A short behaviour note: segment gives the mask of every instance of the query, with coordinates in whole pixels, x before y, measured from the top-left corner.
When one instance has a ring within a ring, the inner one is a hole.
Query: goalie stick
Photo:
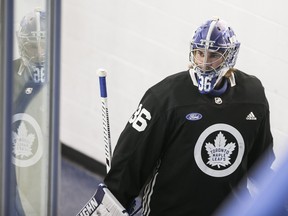
[[[104,184],[99,184],[96,193],[92,197],[85,205],[76,216],[129,216],[126,210],[110,191]],[[107,174],[110,169],[111,165],[112,153],[109,120],[108,110],[107,95],[106,79],[107,73],[104,69],[99,69],[98,72],[100,88],[102,114],[103,128],[104,136],[106,167]]]
[[[105,148],[106,164],[106,169],[107,173],[108,173],[111,167],[112,152],[111,143],[110,128],[108,110],[108,102],[107,93],[106,80],[107,72],[103,69],[99,69],[98,72],[100,88],[101,103],[102,113],[102,118],[104,137]]]

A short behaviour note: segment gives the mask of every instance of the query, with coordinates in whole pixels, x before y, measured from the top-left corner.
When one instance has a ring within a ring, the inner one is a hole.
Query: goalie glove
[[[129,216],[129,215],[126,210],[121,204],[115,197],[107,187],[106,185],[101,183],[101,185],[100,183],[96,192],[93,196],[86,204],[76,216]]]

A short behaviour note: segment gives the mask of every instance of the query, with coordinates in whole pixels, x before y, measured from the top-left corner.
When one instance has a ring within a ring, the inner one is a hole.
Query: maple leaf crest
[[[209,155],[209,161],[206,163],[213,167],[216,166],[219,168],[222,166],[224,167],[230,164],[230,156],[233,152],[235,148],[235,143],[231,142],[227,144],[226,143],[227,141],[225,137],[222,132],[219,132],[214,141],[214,145],[211,143],[210,142],[206,143],[205,148],[207,152]]]
[[[35,139],[35,135],[31,133],[28,134],[28,131],[26,125],[23,123],[25,122],[21,122],[17,130],[17,134],[14,130],[12,134],[13,142],[13,152],[15,156],[20,156],[20,158],[28,157],[32,155],[32,146]]]

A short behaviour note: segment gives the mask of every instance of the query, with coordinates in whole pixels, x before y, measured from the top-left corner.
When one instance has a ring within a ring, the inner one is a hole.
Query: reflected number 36
[[[45,82],[45,78],[44,67],[36,67],[33,73],[33,79],[35,83],[43,83]]]
[[[129,123],[131,123],[133,128],[140,132],[145,130],[147,126],[147,121],[151,120],[151,115],[149,111],[144,108],[142,108],[142,104],[141,103],[136,111],[129,120]]]

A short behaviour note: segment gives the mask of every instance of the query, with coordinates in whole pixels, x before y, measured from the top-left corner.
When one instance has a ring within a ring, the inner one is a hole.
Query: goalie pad
[[[121,204],[114,196],[111,192],[107,187],[106,185],[101,183],[101,185],[100,183],[96,192],[93,196],[85,205],[76,216],[129,216],[129,215],[126,210]]]

